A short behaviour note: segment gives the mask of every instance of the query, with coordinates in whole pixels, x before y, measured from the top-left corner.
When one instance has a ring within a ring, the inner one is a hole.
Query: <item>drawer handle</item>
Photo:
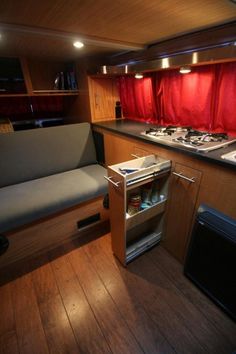
[[[187,177],[182,174],[184,173],[180,172],[181,173],[172,172],[174,175],[178,177],[186,180],[191,183],[195,183],[195,178],[194,177],[190,178]]]
[[[110,176],[106,177],[108,176],[104,176],[104,177],[107,181],[111,183],[116,187],[118,188],[121,182],[122,181],[115,182],[111,179],[114,177]]]

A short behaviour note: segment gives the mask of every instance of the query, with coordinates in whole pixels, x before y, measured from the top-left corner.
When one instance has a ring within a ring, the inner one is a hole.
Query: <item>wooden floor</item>
[[[109,233],[107,235],[82,245],[77,243],[66,245],[34,260],[21,265],[20,269],[10,276],[6,274],[1,274],[2,282],[0,289],[0,353],[19,353],[30,354],[53,353],[78,353],[105,354],[109,353],[130,354],[150,353],[171,354],[175,353],[184,354],[231,354],[236,348],[236,325],[182,275],[182,267],[161,246],[157,246],[131,263],[124,269],[112,256]]]

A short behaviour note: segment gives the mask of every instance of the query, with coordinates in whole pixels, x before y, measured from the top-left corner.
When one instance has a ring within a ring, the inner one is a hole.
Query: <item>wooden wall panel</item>
[[[0,268],[4,267],[17,261],[48,250],[48,249],[53,248],[66,241],[80,236],[86,228],[79,230],[77,224],[77,222],[97,213],[100,213],[101,217],[101,222],[109,219],[109,214],[107,210],[103,208],[103,197],[100,197],[89,202],[83,203],[66,211],[38,221],[20,229],[6,234],[9,240],[10,245],[6,253],[2,254],[0,260]]]

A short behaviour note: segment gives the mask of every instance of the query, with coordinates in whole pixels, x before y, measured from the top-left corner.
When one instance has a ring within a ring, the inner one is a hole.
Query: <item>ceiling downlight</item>
[[[73,44],[73,45],[75,48],[80,49],[84,47],[84,46],[83,42],[79,41],[75,41]]]

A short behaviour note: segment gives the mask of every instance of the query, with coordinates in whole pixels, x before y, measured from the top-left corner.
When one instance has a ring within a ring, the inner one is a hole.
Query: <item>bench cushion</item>
[[[106,175],[106,169],[97,164],[88,166],[38,179],[1,188],[0,191],[0,232],[4,232],[29,223],[76,205],[107,193],[107,183],[103,176]]]
[[[96,163],[96,152],[90,124],[86,123],[73,124],[61,126],[13,132],[4,134],[0,134],[0,187],[19,183],[67,171]]]

